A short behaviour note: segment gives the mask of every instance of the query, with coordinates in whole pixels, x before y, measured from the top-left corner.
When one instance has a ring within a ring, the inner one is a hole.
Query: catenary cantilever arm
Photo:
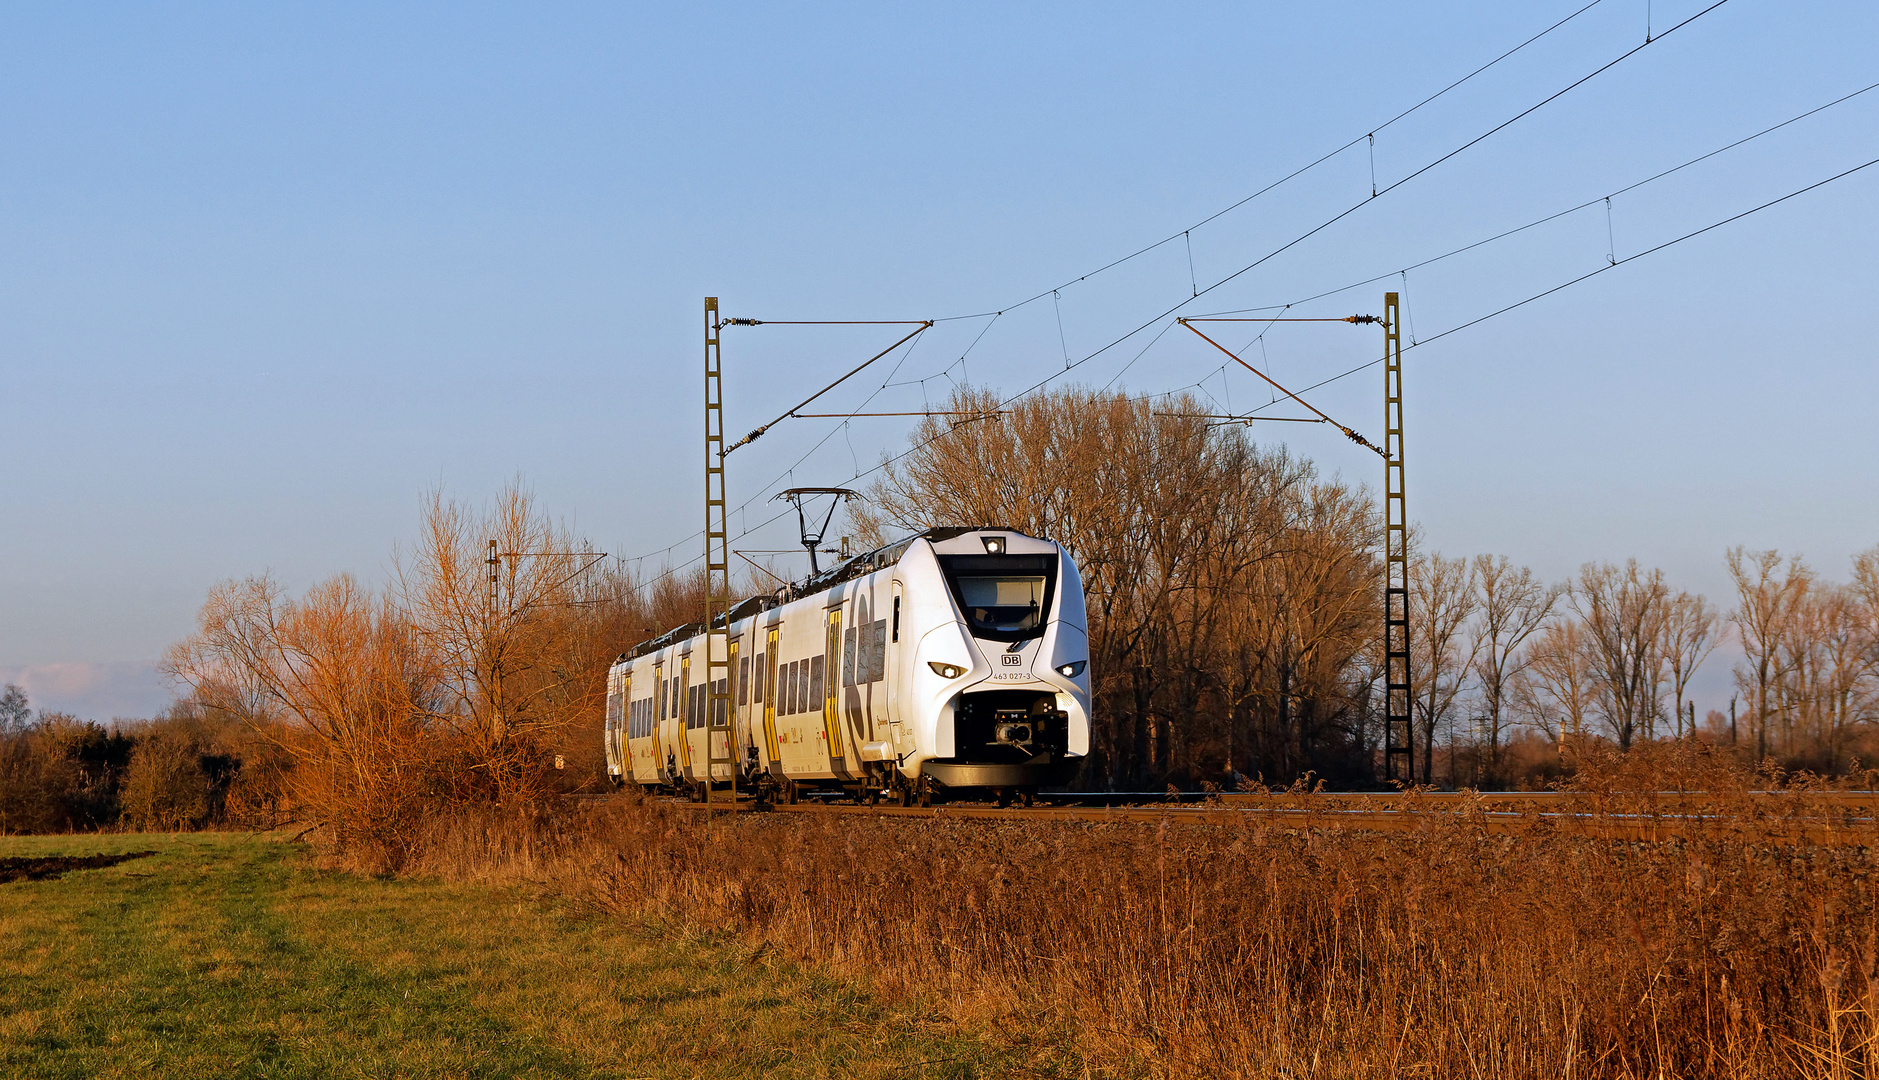
[[[1322,419],[1336,427],[1348,438],[1387,459],[1388,455],[1380,448],[1371,443],[1353,429],[1339,423],[1254,367],[1237,355],[1193,326],[1188,319],[1180,318],[1178,322],[1272,386]],[[1356,321],[1354,317],[1335,321]]]
[[[724,450],[725,455],[761,437],[771,426],[787,418],[814,401],[933,325],[933,320],[923,320],[916,329],[823,388],[773,420],[760,426]],[[730,324],[738,324],[740,320],[729,320]]]

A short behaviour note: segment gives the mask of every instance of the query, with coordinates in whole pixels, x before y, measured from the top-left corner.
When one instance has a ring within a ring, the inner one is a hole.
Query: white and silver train
[[[800,585],[746,600],[729,612],[730,716],[711,715],[702,623],[679,627],[624,654],[609,670],[604,749],[614,782],[700,794],[735,777],[761,797],[793,801],[806,789],[846,790],[865,801],[928,802],[948,789],[990,789],[1004,801],[1068,779],[1089,747],[1090,673],[1084,592],[1075,563],[1058,544],[1001,528],[941,528],[855,557]]]

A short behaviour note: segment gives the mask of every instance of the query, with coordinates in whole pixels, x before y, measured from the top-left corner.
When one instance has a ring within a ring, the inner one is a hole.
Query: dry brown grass
[[[954,1013],[1073,1033],[1085,1059],[1115,1075],[1619,1077],[1868,1077],[1879,1075],[1879,948],[1874,847],[1800,842],[1798,820],[1814,813],[1806,789],[1745,814],[1708,818],[1659,843],[1619,843],[1560,832],[1537,817],[1515,834],[1490,836],[1463,810],[1431,813],[1420,832],[1387,835],[1348,829],[1055,824],[750,814],[710,823],[687,807],[635,802],[558,818],[456,820],[431,836],[427,868],[452,876],[545,879],[605,910],[683,925],[739,927],[772,947],[869,975],[886,991],[941,997]],[[1619,815],[1669,805],[1615,764],[1587,769],[1575,799],[1589,812]],[[1692,758],[1685,779],[1731,780],[1745,807],[1749,779]]]

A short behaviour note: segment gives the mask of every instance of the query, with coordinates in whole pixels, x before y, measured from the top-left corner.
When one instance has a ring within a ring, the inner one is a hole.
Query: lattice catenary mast
[[[706,593],[704,608],[705,637],[706,759],[701,779],[707,805],[711,804],[713,783],[719,765],[726,765],[732,806],[736,800],[736,771],[735,741],[731,732],[733,682],[731,666],[729,613],[732,601],[730,577],[725,481],[721,354],[719,344],[718,298],[705,298],[705,537]]]
[[[1386,292],[1383,322],[1385,345],[1384,521],[1385,525],[1385,613],[1384,626],[1386,711],[1384,761],[1386,781],[1413,782],[1414,774],[1411,670],[1406,509],[1404,484],[1400,317],[1398,292]]]

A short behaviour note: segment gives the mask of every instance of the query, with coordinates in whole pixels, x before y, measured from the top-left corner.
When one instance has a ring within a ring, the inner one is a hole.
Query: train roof
[[[727,616],[732,623],[788,602],[828,590],[842,583],[897,563],[914,542],[922,540],[938,543],[969,533],[989,530],[1021,532],[1004,525],[934,527],[854,556],[802,582],[785,585],[772,593],[750,596],[733,605]],[[676,627],[636,645],[621,655],[616,663],[659,651],[705,632],[704,622],[693,622]]]

